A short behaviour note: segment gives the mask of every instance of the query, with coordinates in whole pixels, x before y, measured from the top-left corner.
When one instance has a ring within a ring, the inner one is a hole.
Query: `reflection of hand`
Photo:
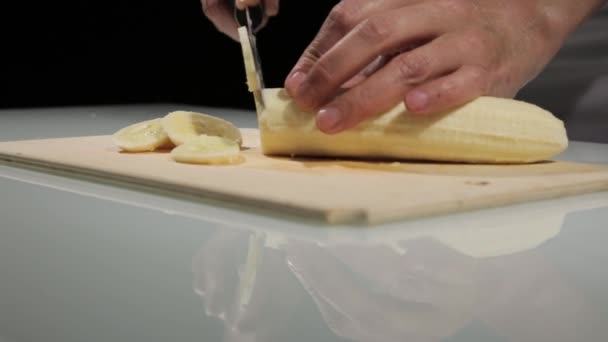
[[[250,233],[218,231],[200,250],[193,260],[194,286],[195,290],[204,300],[207,314],[222,320],[225,328],[225,341],[230,342],[260,341],[261,342],[290,340],[282,337],[290,333],[290,327],[283,322],[290,320],[301,321],[291,316],[300,314],[302,301],[309,301],[307,294],[302,291],[295,278],[290,272],[285,261],[284,252],[273,248],[265,248],[263,238],[260,245],[249,244],[258,237]]]
[[[246,253],[249,235],[220,232],[201,249],[194,261],[195,285],[197,292],[203,296],[208,313],[224,321],[227,338],[232,341],[271,341],[289,335],[291,322],[301,326],[300,311],[314,303],[329,328],[337,335],[359,341],[392,341],[407,337],[424,340],[433,335],[448,335],[463,324],[470,316],[472,299],[472,258],[460,256],[436,243],[431,242],[419,244],[420,248],[413,248],[407,254],[412,256],[410,263],[388,247],[364,247],[358,246],[327,248],[294,240],[288,241],[281,249],[261,248],[259,261],[255,267],[255,279],[251,298],[246,306],[240,308],[238,269],[243,275],[248,271],[241,266],[246,263]],[[442,254],[446,255],[442,262],[425,263],[425,256]],[[234,251],[241,251],[237,258]]]
[[[307,110],[320,110],[317,119],[319,128],[326,133],[336,133],[353,126],[363,120],[386,110],[404,100],[410,110],[420,113],[436,112],[458,105],[482,95],[512,97],[528,81],[539,73],[554,55],[568,35],[602,0],[553,0],[498,0],[482,1],[460,0],[342,0],[332,11],[319,32],[285,81],[285,87],[298,105]],[[342,87],[380,56],[392,57],[386,65],[343,92]]]
[[[238,27],[228,2],[229,0],[201,0],[203,11],[215,26],[219,30],[238,42],[238,35],[237,31]],[[265,9],[267,16],[277,16],[279,9],[279,0],[264,0]],[[242,9],[248,6],[254,6],[263,0],[232,0],[236,2],[236,7]]]
[[[291,239],[276,248],[265,247],[263,243],[258,245],[258,258],[245,267],[251,234],[219,231],[201,250],[194,261],[195,287],[204,298],[209,314],[224,320],[227,341],[288,341],[295,326],[301,328],[304,322],[316,322],[311,315],[320,313],[325,324],[335,335],[354,341],[438,341],[455,334],[472,321],[484,322],[494,332],[510,341],[572,341],[578,336],[592,336],[597,333],[590,322],[591,312],[585,299],[565,282],[551,264],[532,251],[485,259],[469,257],[443,244],[437,239],[419,237],[394,243],[392,247],[385,245],[350,244],[327,246]],[[243,290],[247,286],[252,287],[251,297],[242,306]],[[247,285],[247,271],[255,272],[255,280]],[[317,310],[306,310],[313,303]],[[320,326],[313,326],[314,331],[321,331]]]
[[[293,271],[312,297],[327,323],[336,335],[355,341],[436,341],[455,332],[473,317],[474,297],[476,288],[474,273],[476,264],[475,259],[460,255],[432,240],[422,239],[402,246],[408,251],[403,256],[387,246],[366,246],[348,245],[329,247],[320,247],[291,240],[287,247],[289,263]]]
[[[205,298],[205,307],[207,315],[222,319],[227,319],[231,312],[235,292],[238,286],[238,280],[237,271],[238,267],[245,259],[247,247],[247,240],[243,233],[226,231],[222,230],[210,238],[200,250],[193,260],[194,286],[196,292],[200,295]]]

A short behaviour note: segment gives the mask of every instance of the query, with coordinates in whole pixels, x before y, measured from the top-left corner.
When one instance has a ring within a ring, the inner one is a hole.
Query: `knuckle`
[[[358,32],[359,37],[365,42],[373,43],[376,42],[380,42],[386,40],[390,37],[392,32],[389,25],[387,25],[387,22],[378,17],[374,17],[365,20],[359,25]]]
[[[335,102],[337,107],[344,113],[348,113],[346,121],[350,122],[348,126],[352,126],[383,111],[387,103],[386,98],[383,93],[385,93],[385,88],[369,85],[361,85],[353,88],[336,98]]]
[[[463,51],[467,51],[475,55],[482,53],[487,53],[491,52],[489,48],[490,46],[485,34],[481,32],[472,31],[462,36],[462,40],[460,41],[463,46]]]
[[[311,63],[312,64],[321,58],[323,54],[318,46],[320,44],[316,41],[315,41],[308,47],[307,52],[305,55],[306,57]]]
[[[451,93],[458,92],[458,88],[470,89],[471,96],[476,96],[488,94],[490,82],[489,72],[484,68],[480,66],[470,66],[467,71],[467,75],[463,82],[467,84],[458,84],[455,82],[448,82],[442,87],[442,91],[447,93]]]
[[[434,97],[438,100],[445,102],[449,102],[452,101],[460,95],[462,88],[459,81],[452,78],[448,78],[441,81],[438,85],[434,87],[433,92],[435,95]]]
[[[487,89],[487,85],[488,81],[487,73],[483,68],[479,67],[473,67],[470,71],[470,81],[475,87],[476,88],[482,90],[480,91],[484,91]]]
[[[408,84],[414,84],[419,83],[425,80],[429,77],[431,64],[429,58],[423,55],[411,53],[407,53],[395,57],[395,65],[398,79],[403,83]]]
[[[475,68],[471,68],[471,80],[476,84],[483,86],[484,83],[487,83],[488,75],[488,73],[484,68],[480,67],[473,67]],[[482,88],[484,87],[479,87]]]
[[[342,33],[346,33],[355,26],[356,20],[357,7],[354,5],[354,1],[343,0],[335,6],[333,8],[330,12],[328,16],[328,26],[335,30],[337,30]]]
[[[366,87],[358,87],[356,93],[355,91],[349,103],[351,110],[356,109],[360,112],[364,113],[374,108],[374,102],[377,98],[374,93],[374,91],[372,91]]]

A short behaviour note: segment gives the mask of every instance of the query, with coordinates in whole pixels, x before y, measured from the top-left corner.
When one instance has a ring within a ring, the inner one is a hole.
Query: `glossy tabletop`
[[[608,341],[608,193],[598,193],[371,227],[324,226],[181,197],[174,197],[95,179],[75,178],[40,170],[24,169],[0,163],[0,342],[51,341],[150,341],[457,341],[478,342],[513,341]],[[191,109],[223,117],[242,127],[256,127],[254,112],[172,105],[0,110],[0,141],[55,137],[110,134],[127,124],[164,115],[170,110]],[[574,142],[559,159],[608,164],[608,145]]]

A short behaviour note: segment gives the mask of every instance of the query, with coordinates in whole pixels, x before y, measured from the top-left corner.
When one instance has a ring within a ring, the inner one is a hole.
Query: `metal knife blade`
[[[234,7],[236,21],[242,26],[246,26],[248,34],[249,41],[252,51],[254,61],[256,77],[258,82],[259,89],[253,92],[254,97],[257,105],[261,106],[263,108],[264,104],[263,99],[261,94],[263,89],[265,88],[261,64],[261,59],[258,51],[255,33],[263,26],[267,19],[262,1],[258,6],[252,7],[247,7],[244,11],[240,11]],[[244,12],[244,16],[240,15]]]
[[[258,52],[256,36],[255,36],[251,14],[249,9],[250,8],[246,9],[247,27],[249,35],[250,44],[252,49],[256,70],[256,73],[258,77],[259,84],[260,90],[265,88],[262,71],[261,64],[261,59]]]

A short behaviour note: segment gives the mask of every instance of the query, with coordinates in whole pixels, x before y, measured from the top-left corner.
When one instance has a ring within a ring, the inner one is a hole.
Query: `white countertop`
[[[291,219],[269,216],[82,179],[0,165],[0,341],[406,341],[608,341],[608,273],[603,271],[608,260],[608,193],[598,193],[365,228],[311,226]],[[0,141],[72,136],[109,134],[133,122],[162,116],[171,110],[190,109],[224,117],[241,127],[256,127],[254,112],[172,105],[151,105],[80,108],[0,110]],[[574,142],[559,159],[608,165],[608,145]]]

